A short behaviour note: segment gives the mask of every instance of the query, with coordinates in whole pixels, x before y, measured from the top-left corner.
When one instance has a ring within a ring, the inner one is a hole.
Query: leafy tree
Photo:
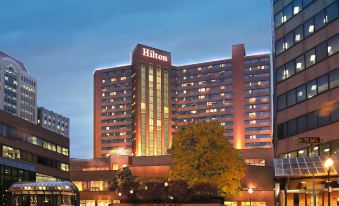
[[[171,150],[174,159],[169,176],[169,180],[185,180],[191,186],[203,183],[210,184],[217,186],[220,195],[231,196],[237,195],[241,187],[241,179],[244,175],[244,171],[245,165],[240,153],[231,146],[223,134],[224,128],[214,121],[209,121],[207,122],[193,122],[186,125],[179,130],[175,135],[173,139],[173,144]]]

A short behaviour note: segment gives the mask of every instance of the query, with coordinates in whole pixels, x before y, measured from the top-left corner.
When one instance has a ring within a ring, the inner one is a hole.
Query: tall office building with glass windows
[[[276,175],[279,180],[281,188],[277,190],[281,191],[280,198],[282,205],[294,205],[298,204],[319,205],[327,201],[326,178],[327,173],[323,170],[313,171],[316,186],[314,199],[310,197],[311,193],[306,192],[313,182],[306,179],[312,174],[311,165],[316,164],[315,160],[321,160],[337,153],[339,148],[338,132],[339,124],[339,86],[339,23],[338,14],[339,9],[338,0],[273,0],[274,33],[273,37],[274,47],[274,96],[274,128],[275,156],[282,159],[276,159]],[[337,201],[334,197],[337,193],[333,193],[333,198],[331,205],[337,205]],[[292,169],[288,168],[289,163],[291,163]],[[304,159],[309,163],[303,164]],[[321,161],[319,168],[323,168]],[[337,188],[337,185],[331,185]]]
[[[37,120],[37,80],[35,77],[28,73],[24,64],[10,56],[0,51],[0,109],[22,118],[26,120],[36,124]]]
[[[260,148],[271,148],[271,114],[270,81],[270,54],[246,55],[244,45],[233,45],[232,50],[232,58],[180,66],[174,66],[171,62],[171,53],[139,44],[132,53],[132,65],[96,70],[94,76],[94,153],[96,158],[106,157],[110,155],[125,155],[148,156],[166,155],[171,146],[172,136],[179,127],[192,121],[215,120],[225,127],[225,136],[235,148],[241,149]]]

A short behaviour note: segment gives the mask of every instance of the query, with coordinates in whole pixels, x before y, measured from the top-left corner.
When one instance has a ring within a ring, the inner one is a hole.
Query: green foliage
[[[214,121],[210,121],[208,122],[193,122],[183,127],[175,134],[171,151],[173,155],[174,160],[169,177],[170,180],[185,180],[191,186],[204,183],[217,186],[219,193],[226,196],[236,196],[241,188],[241,179],[244,175],[244,171],[245,165],[240,153],[231,146],[223,134],[224,128]]]

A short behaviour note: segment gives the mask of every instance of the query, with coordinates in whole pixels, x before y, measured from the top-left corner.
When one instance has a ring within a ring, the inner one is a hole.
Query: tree
[[[240,153],[231,146],[226,138],[223,136],[224,128],[214,121],[209,121],[207,122],[193,122],[186,125],[180,129],[175,135],[173,139],[173,144],[171,149],[174,161],[172,165],[169,177],[170,180],[185,180],[191,186],[202,183],[211,184],[217,186],[219,193],[226,196],[236,196],[241,188],[241,179],[244,175],[245,164]]]

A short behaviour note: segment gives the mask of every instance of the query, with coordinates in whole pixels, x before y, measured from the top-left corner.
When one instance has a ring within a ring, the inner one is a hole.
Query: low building
[[[18,182],[29,181],[31,182],[69,180],[69,139],[65,137],[50,131],[28,121],[26,121],[7,112],[0,110],[0,202],[8,206],[9,197],[6,191],[13,183]]]
[[[66,137],[69,137],[69,125],[70,121],[69,118],[65,117],[62,115],[54,112],[43,107],[39,107],[38,110],[38,125],[40,125],[40,126],[56,133],[62,135]]]
[[[125,167],[129,167],[133,175],[137,177],[156,178],[166,177],[168,175],[172,161],[172,155],[166,155],[162,156],[138,156],[134,157],[128,156],[111,156],[107,158],[90,159],[86,160],[78,159],[71,159],[70,172],[71,181],[78,187],[80,194],[81,205],[86,206],[107,206],[111,204],[120,202],[118,194],[110,189],[112,182],[119,170]],[[254,192],[251,198],[253,205],[260,206],[270,206],[274,204],[273,177],[272,158],[273,154],[272,149],[252,149],[250,150],[241,150],[248,165],[246,169],[246,176],[242,179],[243,190],[240,196],[225,201],[225,205],[230,206],[249,204],[250,199],[249,188],[253,188]]]

